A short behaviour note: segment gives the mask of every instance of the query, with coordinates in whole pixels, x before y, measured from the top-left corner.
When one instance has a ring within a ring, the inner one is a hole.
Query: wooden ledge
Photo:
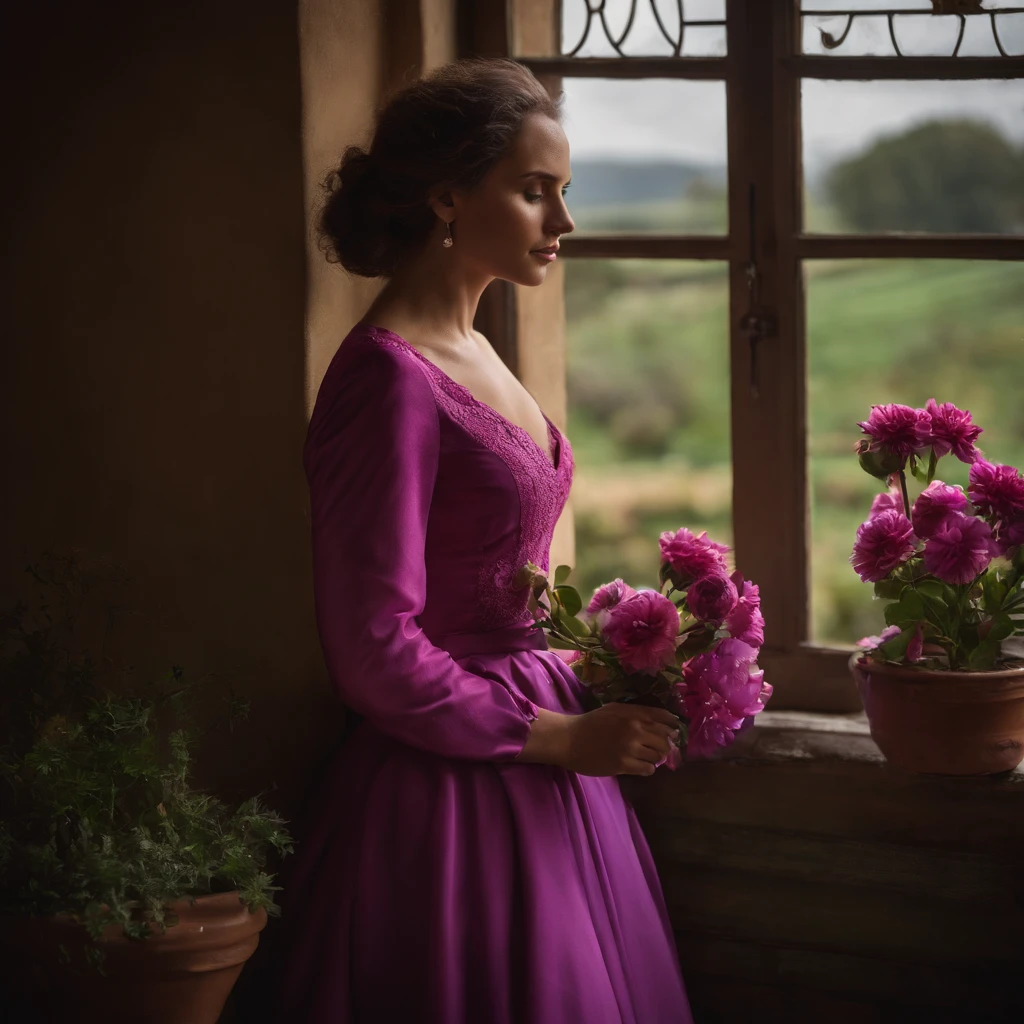
[[[1024,853],[1024,767],[998,776],[963,777],[913,774],[888,764],[871,738],[864,714],[832,714],[790,711],[767,711],[715,760],[686,763],[674,772],[662,769],[650,778],[622,776],[619,783],[647,829],[673,829],[677,823],[702,821],[730,827],[758,828],[855,841],[906,842],[990,853],[992,843]]]
[[[755,725],[740,735],[732,746],[724,751],[717,761],[746,764],[821,761],[855,762],[883,766],[886,772],[902,780],[909,778],[945,783],[976,785],[980,783],[987,788],[1009,788],[1012,792],[1024,785],[1024,763],[1014,771],[996,776],[966,778],[912,775],[888,764],[871,737],[867,717],[863,712],[844,714],[766,710],[757,717]]]
[[[1024,851],[1024,771],[974,778],[914,775],[889,766],[871,739],[865,715],[764,711],[735,744],[715,760],[691,763],[647,777],[619,777],[622,788],[635,809],[658,868],[696,1020],[704,1024],[764,1023],[895,1024],[916,1021],[1024,1021],[1024,996],[1018,979],[1024,929],[1024,888],[1019,867]]]
[[[836,714],[790,711],[766,711],[755,718],[755,724],[739,736],[734,744],[718,760],[749,763],[765,762],[772,763],[799,761],[850,761],[876,764],[884,763],[884,758],[871,737],[866,716],[863,712],[852,714]]]

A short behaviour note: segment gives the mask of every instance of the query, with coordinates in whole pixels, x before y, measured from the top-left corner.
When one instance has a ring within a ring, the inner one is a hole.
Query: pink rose
[[[726,573],[725,555],[730,548],[708,539],[706,531],[697,537],[684,527],[674,533],[667,531],[662,533],[659,540],[662,565],[668,564],[677,576],[676,586],[683,588],[694,580],[717,572]]]
[[[624,671],[655,673],[673,662],[680,624],[678,611],[672,601],[655,591],[643,590],[615,604],[611,609],[603,631],[604,638],[618,657]]]
[[[869,517],[873,516],[882,511],[889,510],[900,512],[905,512],[901,489],[897,486],[890,487],[888,491],[877,495],[874,499],[871,507]]]
[[[962,462],[972,464],[980,455],[974,443],[983,431],[980,427],[973,425],[970,411],[960,410],[951,403],[945,403],[938,405],[933,397],[926,404],[926,410],[930,419],[930,435],[929,442],[936,457],[941,457],[951,452]]]
[[[687,606],[694,617],[703,622],[720,623],[736,606],[738,599],[737,588],[730,578],[720,572],[697,579],[687,590],[686,599]]]
[[[760,609],[759,586],[745,580],[738,571],[731,576],[739,596],[736,606],[726,617],[724,624],[731,637],[758,648],[764,643],[764,618]]]
[[[900,634],[901,630],[898,626],[892,625],[886,627],[879,636],[874,635],[865,637],[857,642],[857,646],[869,650],[877,648],[889,640]]]
[[[985,516],[993,526],[993,533],[999,554],[1006,555],[1013,549],[1024,542],[1024,479],[1014,467],[990,463],[980,458],[971,466],[968,493],[979,514]]]
[[[999,553],[1007,556],[1013,548],[1024,544],[1024,517],[1014,522],[1005,521],[999,524],[996,541]]]
[[[992,538],[991,527],[981,519],[958,512],[951,512],[939,525],[927,542],[924,551],[924,566],[927,572],[950,584],[966,584],[971,582],[988,567],[991,560],[998,552],[998,547]]]
[[[998,520],[1024,519],[1024,479],[1015,467],[990,463],[980,458],[970,468],[968,494],[980,515]]]
[[[747,718],[760,712],[771,695],[773,687],[764,683],[763,672],[756,665],[757,650],[737,639],[724,639],[712,650],[690,660],[684,667],[683,709],[689,721],[687,756],[693,758],[707,757],[733,741],[736,731],[744,727]]]
[[[850,561],[862,580],[868,582],[877,582],[884,579],[899,565],[911,557],[916,549],[916,540],[911,523],[902,512],[886,510],[869,519],[858,528]]]
[[[868,437],[859,442],[858,448],[859,452],[891,452],[903,462],[911,455],[928,447],[931,435],[931,419],[926,411],[896,404],[873,405],[868,421],[857,424]]]
[[[967,507],[967,497],[960,487],[948,485],[936,479],[924,489],[915,502],[912,511],[912,522],[915,534],[922,539],[929,538],[950,512],[961,512]]]
[[[616,579],[597,588],[590,602],[585,609],[585,613],[592,618],[594,623],[599,629],[603,628],[607,620],[609,611],[623,600],[634,595],[637,592],[620,578]]]

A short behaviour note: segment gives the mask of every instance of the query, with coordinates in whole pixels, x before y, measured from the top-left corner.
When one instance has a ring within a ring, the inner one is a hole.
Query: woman
[[[449,64],[395,96],[380,114],[369,152],[350,147],[331,182],[321,226],[334,256],[350,273],[388,279],[378,297],[339,347],[320,388],[303,453],[311,494],[315,595],[320,634],[333,686],[361,720],[331,769],[311,828],[285,879],[278,1018],[295,1024],[402,1021],[408,1024],[677,1024],[691,1020],[663,898],[647,844],[614,775],[651,774],[668,753],[677,719],[662,709],[612,705],[585,713],[579,680],[532,626],[528,588],[517,573],[529,559],[547,570],[552,531],[568,496],[573,470],[572,447],[472,325],[480,294],[494,277],[531,287],[543,283],[562,235],[574,229],[563,196],[569,182],[569,151],[556,104],[527,69],[510,60],[473,60]]]

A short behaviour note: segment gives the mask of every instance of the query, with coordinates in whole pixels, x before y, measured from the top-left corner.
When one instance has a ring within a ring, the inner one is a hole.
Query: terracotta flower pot
[[[1014,769],[1024,758],[1024,667],[981,672],[962,672],[931,670],[869,661],[863,653],[856,651],[849,662],[870,726],[871,735],[888,761],[909,771],[928,774],[967,775],[993,774]]]
[[[5,922],[8,970],[17,945],[23,959],[22,991],[34,990],[33,999],[48,999],[50,1018],[41,1014],[33,1019],[117,1022],[121,1024],[215,1024],[246,961],[255,950],[268,916],[262,908],[253,914],[239,900],[237,892],[199,896],[191,907],[187,900],[172,904],[180,923],[139,941],[125,938],[119,926],[109,926],[99,946],[104,950],[103,977],[87,966],[83,953],[90,941],[82,926],[64,915]],[[57,950],[62,944],[70,955],[71,965],[63,964]]]

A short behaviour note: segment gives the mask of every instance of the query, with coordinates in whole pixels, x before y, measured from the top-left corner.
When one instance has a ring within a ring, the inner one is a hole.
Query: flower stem
[[[904,505],[907,518],[911,519],[911,511],[906,481],[905,470],[901,467],[898,472]]]

